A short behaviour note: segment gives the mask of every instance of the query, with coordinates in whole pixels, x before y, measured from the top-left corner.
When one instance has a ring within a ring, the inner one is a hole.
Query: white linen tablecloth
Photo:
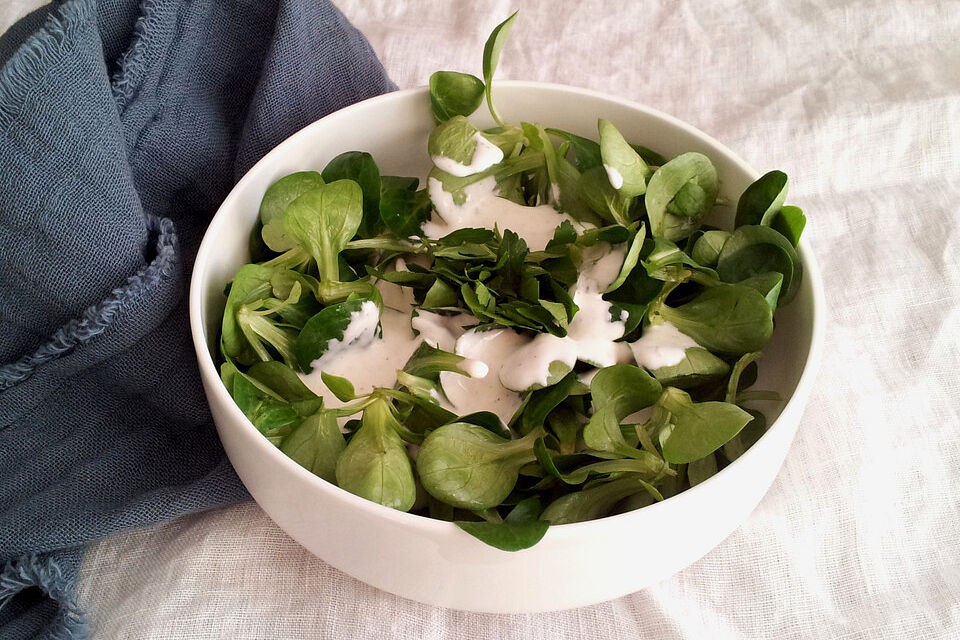
[[[91,547],[84,565],[79,599],[100,638],[663,638],[960,638],[960,348],[960,2],[916,1],[834,2],[801,0],[693,2],[619,1],[458,2],[338,0],[339,7],[365,33],[400,88],[422,85],[437,68],[480,73],[482,45],[491,28],[520,5],[520,12],[497,77],[546,81],[587,87],[646,104],[688,121],[731,147],[761,172],[778,167],[791,176],[790,201],[806,209],[808,236],[820,262],[830,305],[824,363],[794,446],[770,492],[743,526],[700,562],[652,588],[609,603],[552,614],[497,616],[443,610],[386,594],[338,572],[299,547],[251,503],[109,538]],[[3,26],[37,0],[14,0],[0,15]],[[637,537],[637,551],[656,542],[656,531]]]

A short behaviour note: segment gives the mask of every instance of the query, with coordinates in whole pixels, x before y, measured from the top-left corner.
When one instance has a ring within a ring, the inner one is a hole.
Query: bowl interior
[[[216,377],[215,352],[224,303],[224,288],[240,266],[249,261],[248,240],[264,191],[279,178],[294,171],[321,170],[330,159],[345,151],[358,150],[371,152],[383,174],[424,177],[431,165],[425,144],[433,125],[425,88],[396,92],[354,105],[308,126],[272,150],[236,185],[211,223],[197,256],[191,288],[191,323],[198,346],[200,367]],[[627,138],[670,156],[691,150],[706,154],[714,163],[721,178],[721,195],[731,202],[758,176],[746,163],[716,141],[688,125],[662,113],[585,90],[537,83],[501,82],[495,90],[495,100],[506,122],[532,121],[596,139],[597,117],[609,118]],[[799,249],[805,267],[804,282],[794,302],[777,314],[775,335],[759,364],[758,389],[777,390],[785,402],[763,406],[771,427],[793,396],[804,371],[812,368],[811,350],[817,330],[815,308],[820,289],[819,276],[805,241]],[[494,125],[483,106],[471,120],[483,127]],[[221,386],[211,391],[229,399],[226,389]]]

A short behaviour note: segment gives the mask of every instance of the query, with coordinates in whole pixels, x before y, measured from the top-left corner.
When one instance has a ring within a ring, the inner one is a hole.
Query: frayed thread
[[[46,637],[52,640],[83,640],[88,636],[89,628],[83,615],[78,608],[72,593],[72,586],[64,576],[57,563],[50,557],[43,559],[35,555],[29,555],[6,564],[0,572],[0,609],[7,605],[16,595],[27,589],[37,587],[58,604],[58,612],[46,630]]]
[[[38,367],[67,353],[77,346],[101,334],[109,328],[125,303],[142,292],[151,289],[162,279],[171,277],[175,272],[178,257],[175,227],[170,219],[147,215],[148,232],[155,236],[156,257],[149,265],[128,279],[124,285],[113,290],[108,298],[86,309],[80,318],[73,319],[56,331],[49,341],[34,351],[15,362],[0,367],[0,392],[27,379]]]
[[[116,70],[111,80],[111,87],[119,112],[122,113],[141,87],[146,71],[144,60],[149,50],[150,42],[148,34],[151,29],[156,30],[158,23],[157,15],[161,4],[160,0],[143,0],[141,7],[141,14],[135,23],[131,45],[122,55]]]
[[[7,128],[19,118],[28,95],[51,68],[63,59],[84,24],[94,19],[94,12],[89,0],[72,0],[61,7],[58,13],[49,15],[42,29],[27,39],[0,70],[0,128]]]

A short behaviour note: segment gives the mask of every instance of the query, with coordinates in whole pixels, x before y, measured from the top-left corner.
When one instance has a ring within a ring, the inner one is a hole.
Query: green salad
[[[434,166],[426,179],[382,175],[372,155],[361,150],[340,154],[319,172],[306,170],[280,178],[265,192],[250,240],[251,263],[241,267],[228,287],[220,344],[222,380],[241,410],[266,438],[304,468],[343,489],[388,507],[449,521],[490,545],[512,552],[536,544],[551,525],[584,521],[648,506],[702,482],[742,454],[767,430],[762,405],[780,401],[776,393],[750,389],[757,377],[757,361],[774,332],[774,313],[796,295],[803,275],[796,248],[806,219],[799,208],[786,205],[787,176],[774,170],[751,185],[739,198],[732,230],[710,225],[727,203],[718,196],[721,178],[709,158],[695,151],[669,157],[626,139],[611,121],[600,118],[596,140],[529,122],[506,123],[495,108],[490,83],[516,13],[493,30],[483,51],[483,78],[443,70],[430,77],[430,99],[437,126],[426,141]],[[468,118],[484,101],[497,126],[481,131]]]

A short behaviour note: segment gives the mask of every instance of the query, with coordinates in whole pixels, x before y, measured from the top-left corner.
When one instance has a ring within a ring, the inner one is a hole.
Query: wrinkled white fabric
[[[642,638],[960,638],[960,381],[960,231],[960,3],[912,0],[863,2],[728,0],[713,2],[606,1],[459,2],[339,0],[343,12],[369,37],[391,76],[402,87],[421,86],[438,67],[480,74],[482,45],[491,28],[521,4],[521,13],[501,61],[499,77],[579,85],[641,102],[682,118],[721,140],[761,171],[779,167],[791,176],[790,201],[807,210],[809,238],[820,262],[830,305],[824,362],[798,435],[779,477],[756,511],[731,537],[695,565],[652,588],[609,603],[553,614],[500,616],[456,612],[410,602],[364,585],[313,557],[285,535],[252,503],[106,539],[90,549],[84,566],[79,604],[91,614],[97,638]]]

